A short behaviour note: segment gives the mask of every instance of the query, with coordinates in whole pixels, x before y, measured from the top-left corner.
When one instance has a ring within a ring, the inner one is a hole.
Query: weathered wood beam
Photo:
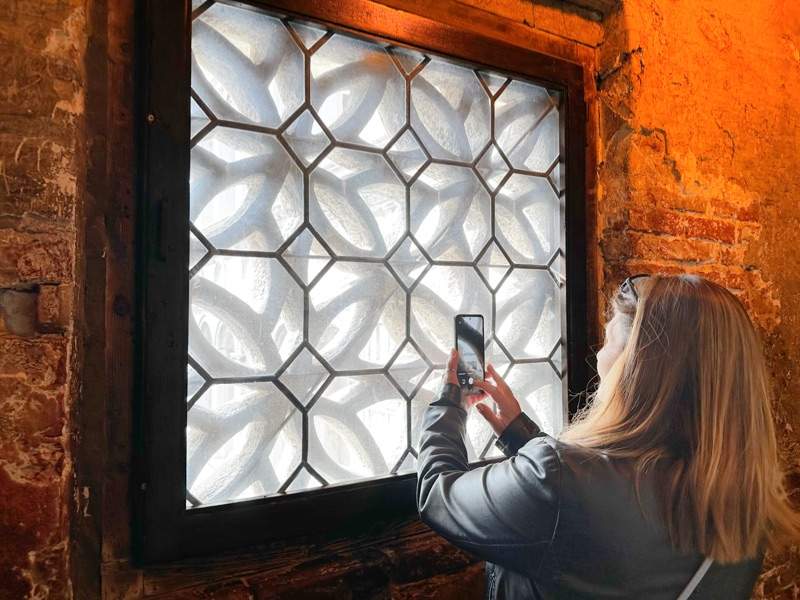
[[[623,0],[561,0],[557,4],[568,5],[572,5],[596,13],[602,17],[606,16],[617,9]]]

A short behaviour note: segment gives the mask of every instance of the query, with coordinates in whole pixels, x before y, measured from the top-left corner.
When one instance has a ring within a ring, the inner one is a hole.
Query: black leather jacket
[[[446,385],[440,398],[426,410],[420,442],[417,499],[421,519],[453,544],[487,561],[487,599],[508,599],[637,598],[675,600],[703,560],[700,554],[680,554],[673,549],[657,511],[657,492],[646,478],[641,484],[639,505],[630,475],[613,460],[584,453],[545,434],[524,414],[517,418],[502,435],[498,444],[508,458],[500,462],[470,469],[464,440],[467,412],[459,406],[460,394],[457,386]],[[748,599],[761,566],[761,559],[728,565],[713,564],[693,594],[692,599]]]

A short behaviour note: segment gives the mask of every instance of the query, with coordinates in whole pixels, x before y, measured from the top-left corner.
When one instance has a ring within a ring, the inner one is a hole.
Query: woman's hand
[[[459,354],[457,349],[453,348],[450,353],[442,381],[442,386],[449,383],[459,388],[460,394],[460,403],[463,408],[467,410],[477,403],[483,401],[487,396],[483,391],[472,394],[465,394],[461,388],[458,380],[457,373],[459,358]]]
[[[455,385],[459,385],[457,374],[457,369],[459,357],[457,349],[452,348],[449,355],[445,371],[443,375],[443,379],[442,384],[446,384],[449,383]]]
[[[463,393],[458,381],[457,372],[459,357],[458,351],[454,347],[450,353],[442,379],[441,386],[443,390],[446,384],[451,384],[457,387],[459,391],[459,404],[467,411],[473,404],[481,399],[480,397],[474,397]]]
[[[475,381],[473,385],[484,392],[478,400],[484,399],[487,393],[494,401],[499,409],[496,415],[487,404],[477,404],[476,409],[488,422],[497,436],[501,435],[509,424],[521,414],[521,407],[503,378],[498,374],[492,365],[488,365],[487,370],[488,377],[482,381]]]

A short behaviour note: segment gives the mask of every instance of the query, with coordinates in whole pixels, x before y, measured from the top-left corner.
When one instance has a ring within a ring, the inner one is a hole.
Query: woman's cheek
[[[600,350],[597,355],[597,368],[598,374],[601,379],[604,378],[607,373],[610,366],[610,362],[607,357],[608,355],[607,346],[604,345]]]
[[[597,354],[597,371],[601,379],[604,378],[616,360],[620,355],[623,348],[617,344],[607,342]]]

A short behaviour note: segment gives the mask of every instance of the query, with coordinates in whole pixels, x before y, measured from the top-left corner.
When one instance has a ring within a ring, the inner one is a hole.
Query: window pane
[[[187,500],[189,507],[230,502],[414,472],[422,415],[439,388],[457,313],[484,314],[487,358],[506,377],[528,413],[552,435],[562,430],[565,411],[563,183],[558,93],[535,84],[409,49],[368,41],[254,10],[213,3],[196,7],[193,23],[191,121],[189,316],[187,414]],[[468,457],[475,462],[497,456],[492,431],[478,414],[468,416]]]

